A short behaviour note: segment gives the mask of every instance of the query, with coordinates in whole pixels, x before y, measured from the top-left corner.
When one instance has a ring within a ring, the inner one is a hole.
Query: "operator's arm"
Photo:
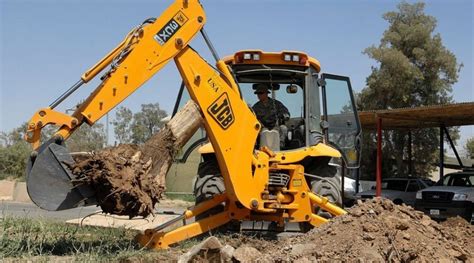
[[[289,120],[290,116],[289,110],[287,108],[284,104],[277,100],[275,100],[276,105],[278,113],[278,117],[282,125],[285,121]]]
[[[259,121],[262,122],[261,120],[263,116],[263,111],[262,113],[261,104],[263,104],[259,101],[257,101],[252,107],[252,109],[256,116]]]
[[[193,38],[202,28],[205,22],[205,14],[200,3],[196,0],[177,0],[159,17],[155,19],[149,19],[131,31],[123,41],[92,68],[83,74],[80,81],[48,107],[37,111],[28,124],[26,140],[33,144],[34,150],[40,146],[41,129],[48,124],[53,124],[60,127],[55,135],[62,139],[67,139],[81,124],[85,123],[92,125],[136,90],[179,53]],[[109,66],[106,72],[101,78],[102,82],[71,116],[54,110],[57,105],[74,91],[82,84],[86,83],[95,77]]]
[[[268,129],[272,129],[276,125],[277,119],[276,113],[273,106],[272,102],[267,102],[267,104],[264,103],[260,101],[257,101],[252,108],[258,120],[263,126],[264,127]],[[275,107],[279,107],[276,104]]]

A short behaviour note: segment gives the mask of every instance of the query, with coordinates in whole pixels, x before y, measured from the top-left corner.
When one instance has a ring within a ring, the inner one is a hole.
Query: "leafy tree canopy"
[[[377,62],[377,66],[372,67],[372,71],[366,81],[367,85],[360,94],[358,103],[361,110],[371,110],[410,107],[448,103],[453,102],[451,94],[453,84],[457,81],[459,71],[462,65],[458,64],[455,55],[443,45],[441,35],[435,32],[437,19],[424,13],[425,3],[413,3],[401,2],[398,6],[398,10],[385,13],[383,17],[389,24],[388,29],[384,32],[379,45],[366,48],[364,53]],[[439,133],[437,129],[412,130],[412,149],[415,165],[413,173],[419,175],[426,175],[434,167],[430,164],[435,163],[437,156],[436,151],[439,144]],[[409,146],[408,131],[384,131],[384,163],[389,164],[389,160],[395,160],[396,173],[400,175],[408,175],[408,169],[408,152]],[[366,145],[362,159],[366,164],[367,169],[374,160],[375,138],[374,134],[365,133],[364,137]],[[385,174],[394,174],[390,165],[385,165]],[[451,129],[451,137],[457,138],[457,129]],[[368,173],[372,173],[374,169],[370,168]]]
[[[23,178],[25,173],[26,165],[28,159],[32,151],[31,145],[24,140],[27,126],[26,122],[19,127],[9,132],[0,132],[0,179],[5,178]],[[72,152],[86,151],[87,152],[94,151],[104,148],[106,141],[106,135],[102,124],[98,123],[91,127],[85,124],[75,131],[71,137],[66,142],[68,149]],[[48,124],[42,131],[42,140],[43,142],[49,139],[59,129],[56,127]]]
[[[465,147],[464,147],[467,152],[467,157],[473,159],[474,159],[474,137],[471,137],[471,138],[467,140]]]
[[[115,118],[113,122],[115,135],[119,142],[120,143],[136,143],[138,144],[143,143],[162,128],[164,124],[161,120],[167,116],[167,111],[161,110],[158,103],[141,104],[141,111],[133,114],[131,110],[125,107],[120,107],[117,109]]]

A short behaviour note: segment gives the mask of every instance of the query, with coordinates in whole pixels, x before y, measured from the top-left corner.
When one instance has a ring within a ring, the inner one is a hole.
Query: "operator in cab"
[[[280,101],[272,99],[268,95],[270,92],[270,85],[263,83],[254,84],[255,93],[257,96],[259,101],[254,104],[252,108],[255,113],[257,118],[264,128],[263,127],[262,131],[269,130],[279,130],[280,142],[280,146],[284,147],[285,143],[285,139],[288,132],[288,128],[283,124],[290,118],[290,114],[287,108]]]

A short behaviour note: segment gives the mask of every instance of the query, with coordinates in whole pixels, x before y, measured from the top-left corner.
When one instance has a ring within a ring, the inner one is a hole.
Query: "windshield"
[[[424,179],[425,180],[421,180],[428,186],[433,186],[437,183],[435,182],[430,180]]]
[[[288,93],[286,90],[287,86],[292,85],[291,83],[278,83],[280,88],[269,93],[268,96],[270,98],[275,99],[283,103],[288,110],[290,114],[290,118],[302,118],[304,115],[304,108],[303,104],[304,94],[302,87],[298,85],[295,85],[296,89],[296,93]],[[242,95],[246,103],[251,107],[258,102],[258,98],[252,86],[256,83],[238,83],[241,89]]]
[[[261,132],[257,141],[257,147],[266,146],[275,151],[296,149],[306,146],[306,132],[305,121],[307,113],[305,105],[307,68],[299,66],[271,65],[234,65],[233,69],[241,92],[242,97],[246,103],[252,110],[262,126]]]
[[[409,181],[403,180],[389,180],[391,181],[386,181],[382,182],[382,189],[388,190],[392,190],[405,191],[407,186],[407,182]]]
[[[442,181],[442,185],[445,186],[452,186],[469,187],[473,187],[474,185],[474,174],[470,174],[454,173],[455,174],[450,174],[446,175]]]

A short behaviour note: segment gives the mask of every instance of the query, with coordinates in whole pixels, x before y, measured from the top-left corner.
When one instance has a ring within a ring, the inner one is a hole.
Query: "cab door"
[[[358,168],[360,161],[361,128],[349,77],[324,73],[320,76],[323,81],[320,81],[322,87],[321,91],[323,99],[323,117],[327,122],[328,126],[326,130],[327,139],[330,144],[340,150],[347,167],[348,168]]]

